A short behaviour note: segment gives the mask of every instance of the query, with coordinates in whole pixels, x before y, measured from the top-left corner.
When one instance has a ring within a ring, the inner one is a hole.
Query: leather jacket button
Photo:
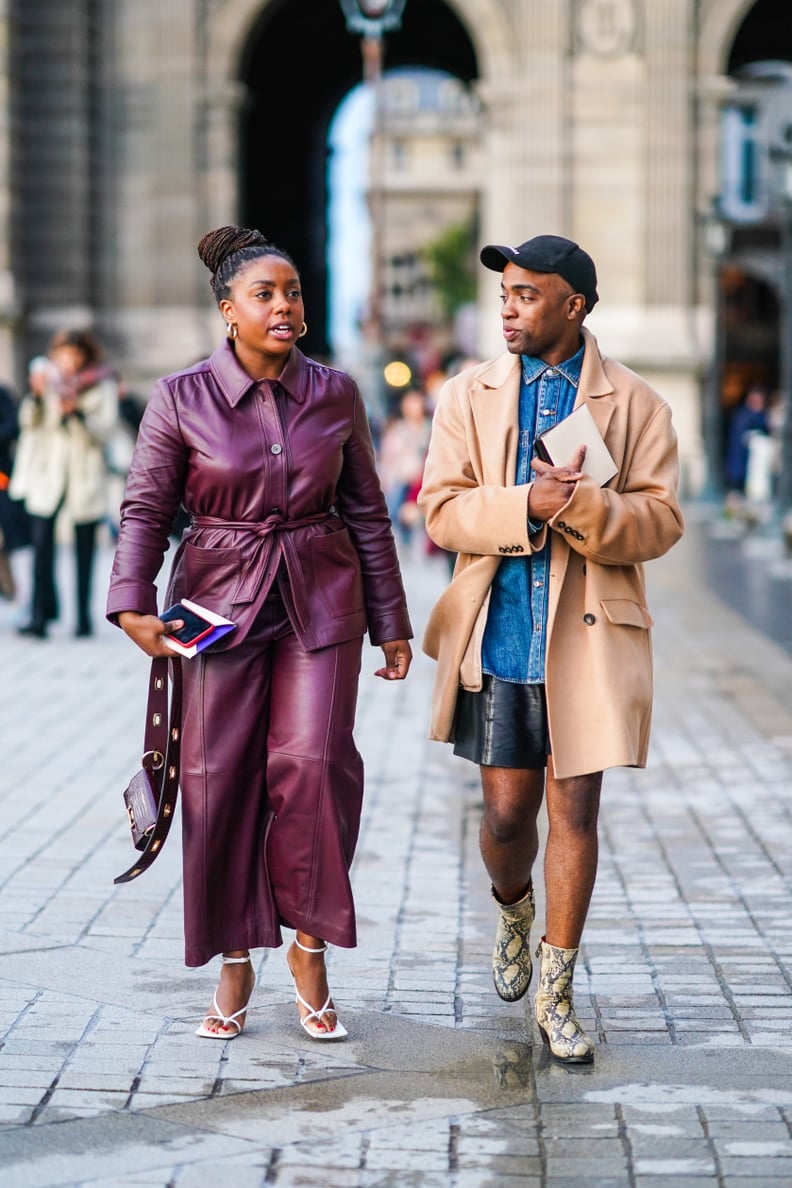
[[[557,527],[562,530],[563,530],[567,527],[566,523],[562,520],[557,521]]]
[[[271,453],[274,455],[278,455],[282,453],[283,448],[280,444],[276,443],[271,446]]]
[[[586,613],[583,617],[584,623],[589,626],[594,624],[596,620],[594,615],[590,613]]]

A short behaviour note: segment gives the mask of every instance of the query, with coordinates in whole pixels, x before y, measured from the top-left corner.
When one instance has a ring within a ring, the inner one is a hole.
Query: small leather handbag
[[[123,795],[124,802],[132,834],[133,843],[140,854],[135,863],[121,875],[114,879],[115,884],[132,881],[150,866],[162,848],[171,826],[178,794],[181,724],[182,672],[180,659],[156,658],[151,664],[142,767],[133,777]],[[171,664],[172,693],[168,710],[168,673]]]

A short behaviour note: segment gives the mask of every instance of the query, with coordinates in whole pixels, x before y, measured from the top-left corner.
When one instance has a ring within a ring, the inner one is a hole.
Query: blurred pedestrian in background
[[[756,433],[769,436],[770,424],[768,412],[768,395],[766,390],[761,384],[752,384],[747,390],[740,403],[735,409],[730,419],[725,467],[727,487],[733,492],[744,493],[748,474],[751,434]]]
[[[80,638],[92,635],[91,592],[97,530],[108,512],[105,446],[116,428],[118,417],[118,384],[112,368],[102,362],[102,350],[97,339],[88,330],[66,330],[54,335],[47,359],[37,358],[30,364],[29,391],[21,404],[19,416],[21,432],[11,484],[12,497],[23,500],[30,518],[33,553],[31,620],[18,629],[21,634],[45,639],[48,623],[59,617],[59,602],[55,574],[56,548],[56,523],[61,511],[73,528],[75,539],[77,609],[75,633]]]
[[[0,597],[13,601],[16,596],[16,586],[8,555],[14,550],[30,542],[24,510],[10,498],[9,490],[14,446],[18,436],[18,420],[16,403],[10,388],[0,384]]]
[[[398,415],[386,424],[382,433],[379,452],[379,470],[389,512],[397,536],[406,543],[410,541],[415,529],[424,523],[415,501],[421,480],[431,431],[431,419],[427,412],[425,397],[421,391],[412,388],[401,397]]]

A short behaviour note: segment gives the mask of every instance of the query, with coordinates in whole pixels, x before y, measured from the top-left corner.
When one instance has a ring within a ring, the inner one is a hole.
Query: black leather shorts
[[[479,765],[524,769],[545,768],[550,749],[547,722],[545,688],[543,684],[526,685],[503,681],[484,673],[481,692],[472,692],[459,688],[454,723],[454,753]]]

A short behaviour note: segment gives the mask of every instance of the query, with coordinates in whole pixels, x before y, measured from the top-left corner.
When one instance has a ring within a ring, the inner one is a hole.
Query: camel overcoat
[[[491,585],[502,556],[535,552],[551,541],[545,678],[551,748],[556,776],[566,778],[619,765],[645,767],[650,733],[652,694],[651,618],[646,601],[643,562],[661,556],[681,537],[684,527],[676,492],[678,477],[677,445],[668,404],[637,374],[600,354],[596,339],[584,328],[585,352],[575,407],[586,403],[620,470],[602,489],[585,476],[563,509],[537,533],[529,536],[527,517],[529,484],[515,486],[521,368],[519,356],[507,354],[468,370],[447,382],[440,394],[419,502],[430,538],[443,548],[459,553],[452,581],[431,612],[422,647],[438,664],[429,737],[450,742],[458,688],[481,690],[481,649]]]

